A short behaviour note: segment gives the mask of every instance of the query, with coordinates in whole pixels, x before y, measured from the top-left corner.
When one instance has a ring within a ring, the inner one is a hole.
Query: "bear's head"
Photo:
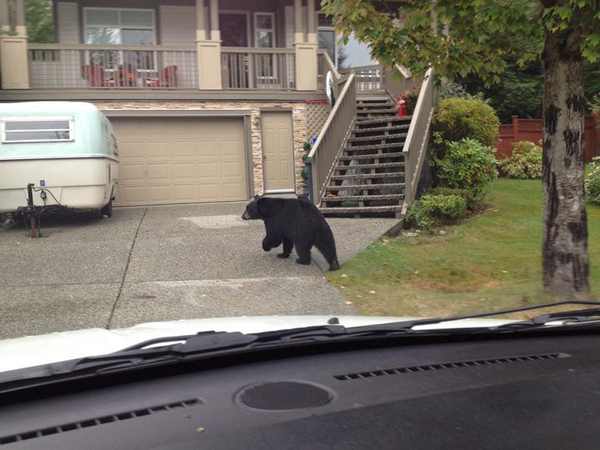
[[[256,195],[252,201],[246,206],[246,210],[242,216],[242,220],[252,220],[261,219],[263,220],[275,217],[282,211],[284,204],[284,200],[280,198],[261,197]]]

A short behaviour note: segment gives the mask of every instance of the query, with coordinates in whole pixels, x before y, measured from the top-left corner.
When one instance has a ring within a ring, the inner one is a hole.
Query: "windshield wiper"
[[[421,319],[345,328],[334,318],[325,325],[249,334],[237,332],[222,332],[210,331],[191,335],[163,337],[145,341],[117,352],[104,355],[88,357],[8,372],[0,373],[0,392],[6,392],[25,385],[36,384],[36,380],[60,379],[105,374],[195,359],[202,357],[209,357],[236,352],[277,348],[294,345],[360,339],[371,339],[381,337],[398,337],[408,335],[448,335],[499,332],[505,333],[547,327],[549,323],[558,321],[580,323],[600,320],[600,302],[584,301],[563,301],[554,303],[531,306],[493,312],[443,318]],[[570,311],[540,315],[528,320],[486,327],[477,326],[456,328],[423,329],[414,329],[420,326],[438,324],[468,319],[484,318],[563,305],[583,305],[599,307],[594,309]]]

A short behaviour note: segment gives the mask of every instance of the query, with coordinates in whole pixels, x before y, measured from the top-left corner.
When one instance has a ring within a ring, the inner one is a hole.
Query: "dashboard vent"
[[[334,375],[335,379],[342,381],[352,380],[393,375],[421,372],[463,368],[511,363],[541,361],[569,357],[570,355],[563,353],[554,353],[552,354],[544,354],[486,359],[473,360],[425,365],[404,367],[390,369],[361,372],[339,375]]]
[[[186,408],[202,404],[205,402],[197,398],[135,410],[90,419],[27,432],[8,436],[0,437],[0,446],[13,443],[55,434],[67,432],[89,427],[98,426],[109,423],[116,422],[149,415],[165,411],[169,411],[181,408]]]

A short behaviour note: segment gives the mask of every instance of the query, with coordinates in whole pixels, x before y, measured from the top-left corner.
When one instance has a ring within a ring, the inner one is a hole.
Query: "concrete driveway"
[[[276,258],[278,251],[264,252],[260,245],[265,232],[262,221],[244,221],[240,219],[245,203],[116,209],[112,218],[103,220],[83,215],[42,221],[43,238],[30,239],[24,228],[0,229],[0,339],[90,327],[113,328],[127,327],[141,322],[182,319],[258,315],[354,314],[353,306],[345,304],[340,293],[322,278],[327,265],[321,255],[313,248],[313,265],[297,266],[294,253],[287,261]],[[396,223],[395,219],[329,219],[335,235],[339,258],[342,262],[366,247]]]

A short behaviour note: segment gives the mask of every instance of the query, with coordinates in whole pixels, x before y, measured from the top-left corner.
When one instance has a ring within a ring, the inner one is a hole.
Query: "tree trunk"
[[[585,155],[584,142],[584,125],[585,103],[583,93],[582,60],[578,44],[573,44],[572,29],[553,33],[546,30],[542,60],[544,71],[543,116],[543,269],[543,285],[547,293],[565,298],[586,298],[589,294],[589,262],[587,248],[587,221],[584,192]]]

